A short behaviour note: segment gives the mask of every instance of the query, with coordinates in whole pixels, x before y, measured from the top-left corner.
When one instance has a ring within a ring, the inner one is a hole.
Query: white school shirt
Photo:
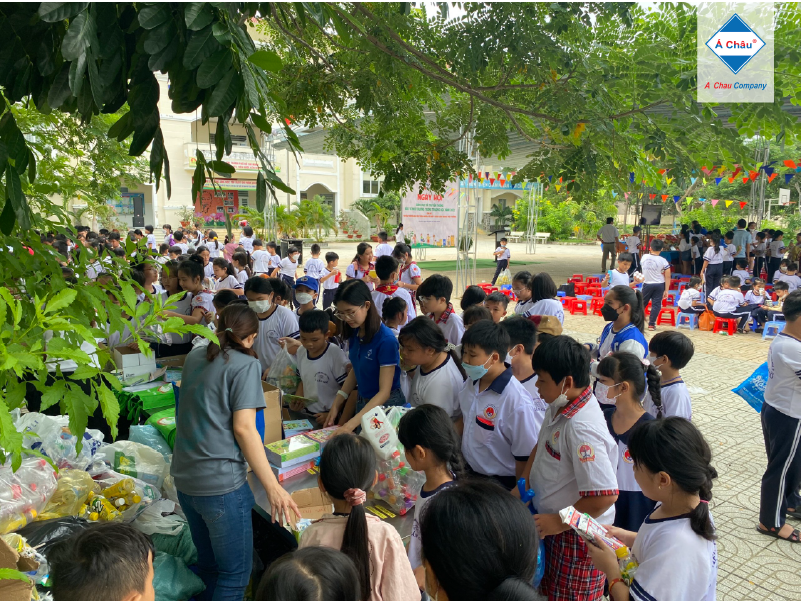
[[[368,275],[370,271],[375,269],[374,263],[370,263],[367,270],[363,270],[357,262],[352,262],[347,266],[345,275],[349,278],[354,279],[361,279]],[[370,282],[365,282],[371,291],[375,288],[374,284],[371,280]]]
[[[549,405],[539,437],[539,443],[529,478],[535,497],[535,504],[539,513],[556,513],[584,497],[598,494],[617,495],[619,491],[616,476],[618,453],[617,445],[609,433],[604,415],[589,387],[579,397],[561,409],[556,409],[554,405]],[[596,520],[602,524],[613,524],[615,515],[614,504]]]
[[[105,273],[105,269],[101,261],[96,261],[89,264],[86,271],[86,277],[92,280],[96,280],[99,275]]]
[[[716,543],[702,538],[691,529],[689,516],[679,516],[671,518],[652,519],[653,512],[645,520],[639,530],[631,551],[639,563],[630,591],[631,598],[635,601],[711,601],[716,600],[717,565],[718,561]]]
[[[215,285],[215,291],[227,289],[237,290],[243,288],[236,276],[228,275],[219,281],[216,277],[214,281]]]
[[[686,385],[682,379],[679,379],[662,385],[660,389],[661,393],[662,413],[663,417],[677,416],[682,417],[688,420],[692,420],[692,411],[691,398]],[[643,402],[643,408],[656,419],[658,411],[649,393],[646,392]]]
[[[189,247],[187,243],[182,242],[178,242],[174,245],[177,246],[182,249],[182,254],[188,254]]]
[[[713,291],[708,294],[706,300],[707,304],[711,301],[715,301],[717,297],[722,290],[720,286],[719,286],[712,290]]]
[[[299,338],[299,329],[297,317],[293,311],[279,304],[270,316],[263,318],[259,318],[259,330],[253,348],[256,352],[263,370],[268,369],[281,349],[279,339],[283,337]]]
[[[204,268],[204,275],[207,279],[208,278],[214,279],[215,278],[213,270],[213,265],[211,261],[205,265]]]
[[[784,242],[779,240],[775,240],[770,242],[770,257],[775,258],[782,259],[785,249]]]
[[[700,301],[701,294],[699,290],[692,288],[685,288],[682,293],[678,302],[678,306],[682,309],[688,309],[693,306],[693,301]]]
[[[753,290],[749,290],[745,295],[745,303],[750,304],[762,305],[765,300],[764,289],[761,295],[757,296]]]
[[[692,249],[692,257],[693,259],[700,258],[701,256],[701,252],[698,246],[693,244]]]
[[[251,253],[253,249],[253,242],[254,236],[249,237],[241,235],[239,240],[239,244],[249,253]]]
[[[253,270],[254,274],[268,273],[271,271],[270,264],[271,254],[265,250],[255,250],[251,255],[253,262]]]
[[[732,243],[725,244],[724,255],[724,261],[729,262],[733,261],[737,251],[737,246]]]
[[[413,262],[408,265],[408,269],[401,270],[400,279],[403,283],[414,285],[413,277],[414,278],[423,276],[419,267],[416,263]]]
[[[504,247],[500,246],[495,249],[495,253],[501,252],[502,254],[496,257],[498,261],[511,259],[510,258],[510,252],[508,247]]]
[[[273,255],[270,255],[269,260],[269,272],[277,268],[281,268],[282,258],[277,254]]]
[[[530,395],[513,375],[510,367],[493,381],[483,392],[479,392],[480,381],[467,381],[459,394],[459,401],[464,420],[462,451],[466,460],[475,472],[488,476],[515,476],[516,461],[526,461],[536,443],[534,431],[536,422],[534,405]]]
[[[768,357],[769,375],[764,395],[764,401],[777,410],[795,419],[801,419],[801,341],[782,331],[773,341],[769,349]]]
[[[780,270],[782,269],[778,269],[774,271],[773,278],[772,278],[774,282],[780,279],[785,273]]]
[[[219,258],[221,255],[221,249],[224,247],[216,240],[211,240],[206,243],[206,247],[208,248],[210,255],[210,259]]]
[[[717,295],[713,304],[713,311],[720,313],[734,313],[745,301],[744,296],[739,289],[722,289]]]
[[[392,255],[393,247],[386,243],[381,243],[377,245],[375,250],[374,255],[376,259],[382,256],[387,256]]]
[[[647,254],[641,258],[641,265],[640,270],[644,277],[643,284],[665,284],[665,279],[664,273],[671,267],[669,262],[663,257],[657,255]]]
[[[280,276],[287,276],[293,279],[296,277],[296,273],[298,265],[298,262],[293,262],[288,258],[290,257],[286,257],[281,260],[280,265]]]
[[[401,243],[405,243],[406,241],[405,235],[403,229],[401,228],[396,231],[395,238],[396,242]]]
[[[626,272],[621,273],[618,269],[610,270],[610,280],[607,287],[613,287],[619,285],[630,286],[630,275]]]
[[[380,317],[383,317],[383,304],[387,299],[397,297],[404,299],[407,305],[407,317],[409,322],[416,317],[416,310],[409,291],[402,288],[397,288],[391,295],[375,290],[371,292],[373,303]]]
[[[181,298],[176,302],[173,310],[177,313],[184,315],[190,315],[192,311],[192,293],[185,292]],[[175,333],[168,333],[172,341],[172,344],[183,344],[192,342],[193,335],[190,333],[183,335]],[[162,296],[163,302],[166,302],[170,295],[167,291],[163,291]]]
[[[459,394],[465,383],[459,371],[449,352],[442,364],[428,372],[423,372],[420,366],[415,368],[410,384],[408,400],[412,407],[418,407],[425,404],[435,405],[441,408],[455,421],[462,415],[459,400]]]
[[[704,254],[704,260],[708,261],[709,265],[722,264],[726,255],[725,249],[721,246],[718,252],[716,254],[714,246],[710,246]]]
[[[548,315],[557,317],[562,325],[564,322],[564,309],[562,305],[558,300],[550,299],[541,299],[532,305],[531,307],[524,316],[537,315]]]
[[[632,254],[636,256],[638,254],[638,250],[641,243],[640,237],[633,235],[626,238],[625,243],[627,247],[627,251]]]
[[[411,535],[409,540],[408,549],[408,556],[412,571],[423,565],[422,558],[422,542],[420,534],[420,522],[424,507],[430,499],[438,493],[447,488],[456,484],[456,481],[449,481],[442,484],[435,489],[429,492],[421,490],[415,504],[414,516]]]
[[[534,304],[533,298],[528,299],[530,300],[524,301],[518,301],[514,308],[514,314],[526,316]]]
[[[329,278],[322,282],[322,286],[324,290],[328,290],[335,289],[340,285],[336,280],[336,276],[333,277]],[[321,277],[326,276],[333,272],[324,267]]]
[[[216,310],[213,304],[214,292],[208,290],[204,290],[199,293],[192,296],[190,303],[190,309],[187,314],[190,315],[197,308],[202,308],[205,312],[209,312],[216,316]]]
[[[313,413],[321,413],[329,411],[339,391],[347,376],[347,366],[351,364],[348,356],[341,348],[334,344],[327,343],[326,349],[317,357],[313,358],[309,357],[307,349],[302,346],[298,349],[296,356],[297,366],[297,373],[303,383],[303,397],[310,399],[315,399],[319,401],[306,407],[306,411]]]
[[[241,286],[243,288],[245,284],[249,278],[247,271],[244,269],[237,271],[237,275],[236,276],[237,280]]]
[[[797,289],[801,286],[801,278],[797,275],[787,275],[786,273],[774,278],[774,282],[779,281],[785,282],[788,284],[789,288],[788,292],[792,292]]]
[[[437,324],[448,342],[455,345],[460,345],[462,337],[464,333],[464,323],[461,316],[455,313],[451,303],[449,303],[449,309],[441,316],[439,320],[435,320],[436,326]],[[434,319],[433,313],[428,315],[429,318]]]
[[[519,380],[526,391],[531,395],[535,410],[534,416],[536,429],[534,433],[537,440],[539,435],[548,405],[542,399],[536,384],[538,378],[536,373],[523,380]]]
[[[757,243],[754,247],[754,252],[755,256],[760,257],[764,256],[766,248],[766,243],[764,241]]]
[[[733,270],[732,275],[740,278],[742,285],[746,284],[746,280],[749,280],[751,277],[747,270]]]
[[[157,250],[155,234],[147,234],[146,239],[146,243],[148,248],[153,250]]]
[[[691,243],[686,240],[686,239],[682,237],[679,243],[679,245],[678,250],[681,252],[686,251],[691,249]]]
[[[315,279],[319,280],[324,274],[326,266],[325,262],[317,258],[310,258],[306,263],[304,271],[306,275]]]

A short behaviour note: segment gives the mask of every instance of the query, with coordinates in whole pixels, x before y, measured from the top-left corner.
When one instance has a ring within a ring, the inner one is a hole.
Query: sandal
[[[801,507],[795,507],[793,508],[789,507],[786,511],[786,516],[792,518],[797,519],[801,519]]]
[[[760,528],[758,524],[755,528],[757,532],[763,535],[782,540],[792,543],[801,543],[801,532],[795,528],[792,532],[788,537],[781,537],[776,529],[772,528],[767,530]]]
[[[655,325],[650,325],[649,323],[648,328],[648,330],[651,331],[655,331],[656,329]]]

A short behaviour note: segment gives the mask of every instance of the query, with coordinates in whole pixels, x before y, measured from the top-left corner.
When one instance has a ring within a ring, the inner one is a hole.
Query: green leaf
[[[51,83],[47,98],[48,105],[52,108],[59,108],[68,97],[72,96],[72,92],[69,83],[70,66],[66,63],[61,70]]]
[[[70,22],[69,28],[62,42],[61,51],[64,60],[73,61],[86,52],[91,40],[95,37],[95,22],[89,11],[85,10]]]
[[[168,155],[165,148],[163,157],[164,161],[164,168],[163,173],[164,173],[167,195],[168,198],[170,198],[171,194],[170,164],[169,163]]]
[[[20,178],[15,169],[9,164],[6,170],[6,189],[7,205],[10,200],[16,219],[22,229],[30,229],[31,223],[27,200],[22,191]]]
[[[267,119],[261,115],[257,113],[251,113],[250,115],[251,119],[256,126],[266,134],[270,134],[272,130],[271,125]]]
[[[241,80],[233,69],[230,69],[214,89],[209,98],[205,103],[207,114],[211,117],[222,115],[227,112],[230,107],[234,103],[242,88],[242,84]]]
[[[108,138],[116,138],[120,142],[126,139],[133,131],[131,116],[131,112],[127,112],[114,123],[107,132]]]
[[[141,27],[148,30],[151,30],[165,22],[171,17],[169,10],[169,4],[163,3],[155,3],[151,5],[143,7],[138,13],[138,20]]]
[[[79,97],[83,84],[85,71],[86,73],[87,59],[86,54],[81,54],[77,59],[70,64],[69,75],[69,85],[73,96]]]
[[[0,581],[5,580],[16,580],[21,581],[27,584],[31,584],[31,580],[25,574],[14,569],[6,568],[0,568]],[[17,469],[19,466],[17,464]]]
[[[205,59],[200,66],[197,72],[197,85],[202,89],[206,89],[220,82],[224,75],[230,71],[232,67],[232,62],[231,51],[226,48],[222,48]]]
[[[68,394],[65,395],[64,399],[67,406],[69,418],[68,425],[71,432],[85,432],[88,422],[88,416],[94,413],[93,408],[90,414],[87,405],[87,396],[81,389],[74,385],[70,385]],[[77,437],[76,452],[80,452],[83,444],[83,437]]]
[[[36,162],[36,158],[32,150],[29,149],[28,174],[28,182],[31,184],[35,182],[36,176],[36,169],[37,165]]]
[[[191,36],[184,52],[183,65],[186,69],[191,70],[198,68],[205,59],[219,49],[221,49],[220,45],[213,36],[211,27],[210,26],[195,33]]]
[[[80,365],[69,377],[74,380],[83,380],[90,379],[95,377],[99,374],[100,370],[96,368],[89,365]]]
[[[18,432],[14,426],[12,419],[7,406],[4,400],[0,399],[0,448],[13,455],[12,469],[17,469],[21,462],[20,452],[22,447],[23,438],[22,433]]]
[[[151,143],[159,126],[159,114],[157,110],[149,113],[141,120],[134,133],[129,152],[129,156],[138,156],[142,154]]]
[[[150,153],[150,170],[154,177],[157,191],[160,185],[165,150],[164,148],[163,135],[160,126],[155,133]]]
[[[143,47],[146,52],[151,55],[158,53],[167,47],[175,38],[177,34],[174,23],[170,20],[167,21],[152,29],[146,34]]]
[[[66,384],[64,380],[55,380],[52,385],[46,387],[42,395],[40,411],[44,412],[47,409],[59,403],[64,395],[66,388]]]
[[[270,50],[262,49],[249,56],[248,59],[250,62],[266,71],[277,72],[282,68],[282,61],[278,54]]]
[[[257,176],[256,199],[256,208],[258,212],[263,214],[266,204],[267,194],[266,181],[260,170]]]
[[[212,170],[221,175],[230,175],[236,172],[235,168],[229,164],[223,161],[214,160],[207,163]]]
[[[16,216],[12,204],[9,200],[6,200],[2,213],[0,213],[0,232],[7,236],[10,235],[13,230],[14,225],[16,221]]]
[[[71,18],[86,8],[89,3],[81,2],[42,2],[37,12],[41,20],[48,23],[53,23]]]
[[[118,433],[117,425],[119,420],[120,409],[119,402],[113,392],[104,385],[100,385],[96,389],[103,414],[111,430],[112,438],[116,440]]]
[[[232,40],[230,32],[226,23],[221,22],[217,22],[212,24],[212,31],[215,38],[219,43],[225,46],[229,46]]]
[[[219,341],[215,334],[210,330],[207,326],[199,324],[184,324],[184,332],[190,332],[208,339],[218,345]]]
[[[126,304],[125,311],[130,315],[135,313],[137,302],[137,294],[131,283],[124,281],[120,283],[121,291]]]
[[[189,30],[196,31],[200,30],[210,24],[214,17],[211,7],[207,4],[202,2],[194,2],[185,4],[185,22],[186,26]]]
[[[53,313],[70,305],[75,300],[77,293],[74,289],[66,288],[57,293],[54,297],[47,302],[44,312],[46,314]]]

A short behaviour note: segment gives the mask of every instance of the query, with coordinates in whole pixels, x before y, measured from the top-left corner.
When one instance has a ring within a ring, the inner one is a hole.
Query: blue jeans
[[[201,497],[186,495],[178,491],[179,502],[186,516],[194,544],[198,551],[198,561],[199,575],[207,587],[205,591],[196,597],[200,601],[241,601],[249,582],[252,568],[253,538],[251,510],[255,502],[250,486],[245,482],[238,490],[222,495]]]
[[[392,390],[388,399],[383,405],[386,408],[396,406],[402,407],[407,403],[404,395],[400,388],[395,390]],[[363,409],[370,400],[370,398],[365,398],[359,395],[357,399],[356,411],[357,413]]]

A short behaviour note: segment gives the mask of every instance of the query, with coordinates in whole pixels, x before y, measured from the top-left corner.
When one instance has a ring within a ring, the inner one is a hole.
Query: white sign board
[[[779,188],[779,204],[783,206],[789,206],[790,202],[790,189]]]

